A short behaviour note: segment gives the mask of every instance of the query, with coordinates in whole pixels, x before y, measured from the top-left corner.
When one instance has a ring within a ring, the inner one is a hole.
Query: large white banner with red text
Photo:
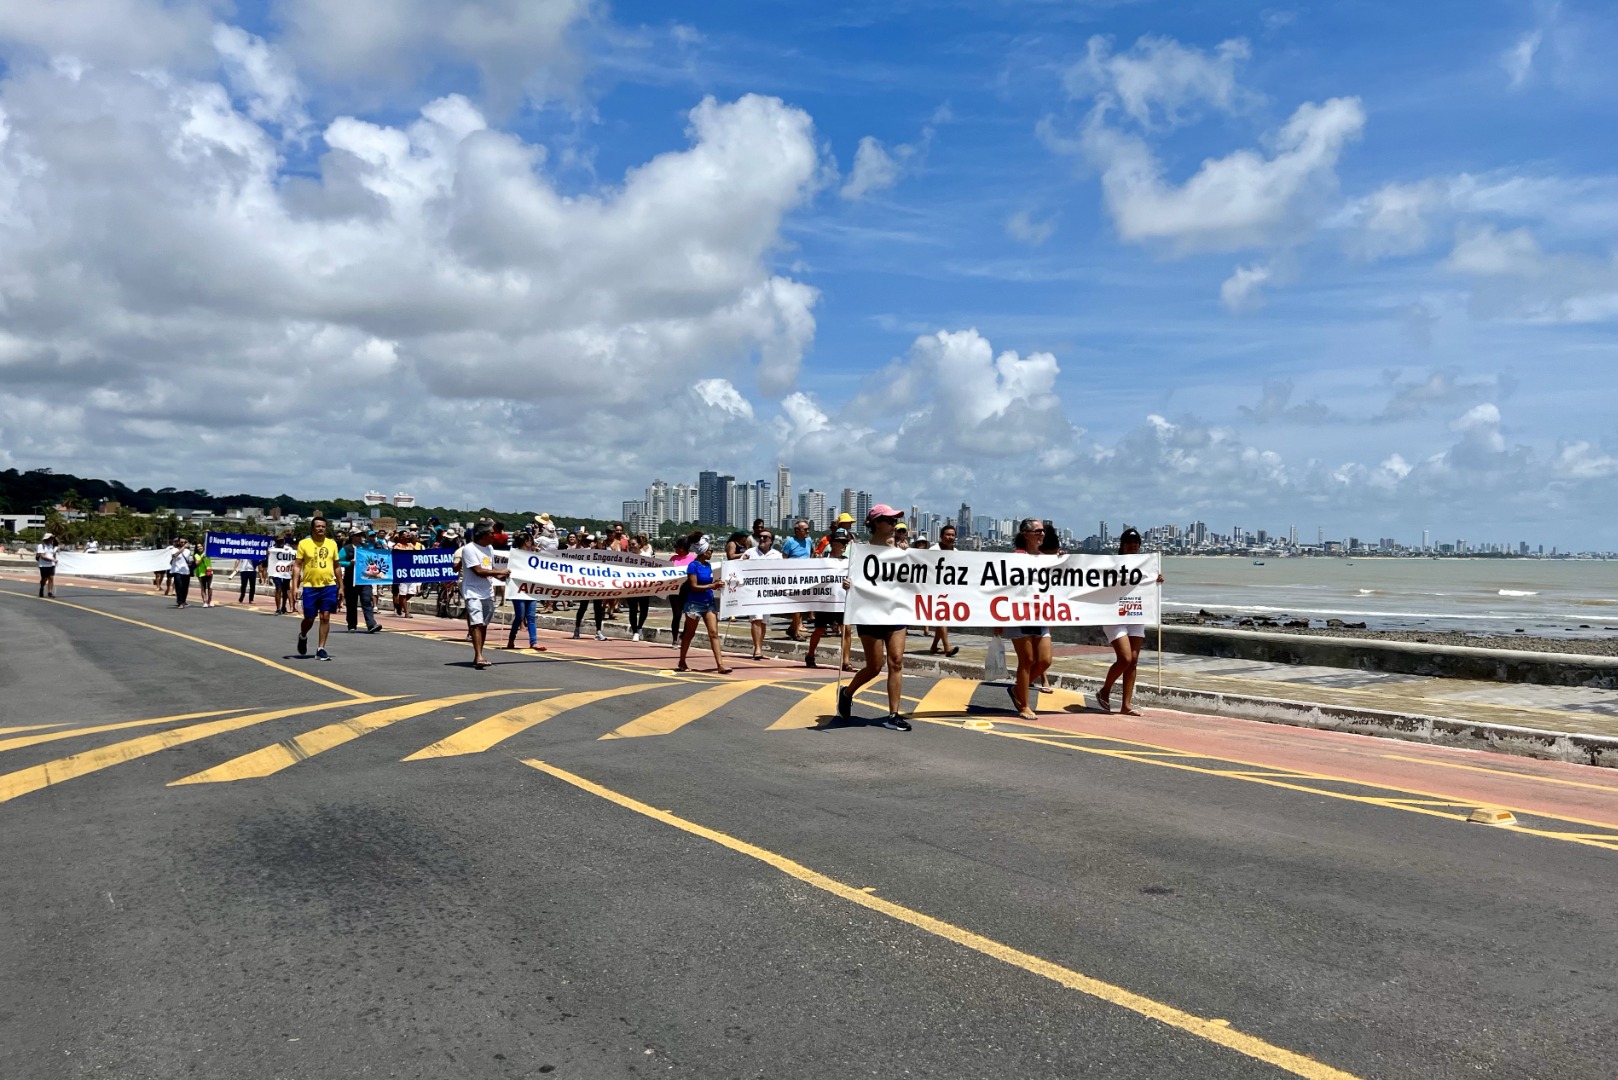
[[[506,590],[507,599],[606,599],[624,597],[671,595],[679,591],[688,574],[685,566],[672,566],[658,559],[625,553],[584,549],[574,553],[513,550],[497,554],[496,567],[501,556],[512,575]]]
[[[1159,621],[1159,558],[1158,554],[1034,556],[933,549],[903,549],[855,544],[852,550],[846,620],[858,624],[885,625],[1019,626],[1152,625]]]

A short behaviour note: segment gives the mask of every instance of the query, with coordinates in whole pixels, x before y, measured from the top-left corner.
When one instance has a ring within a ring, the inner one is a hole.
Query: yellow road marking
[[[286,717],[350,706],[397,699],[385,697],[365,697],[238,716],[172,729],[101,747],[32,767],[0,775],[0,803],[43,788],[158,752],[168,748]]]
[[[752,858],[812,887],[1086,995],[1159,1022],[1307,1080],[1359,1080],[1353,1075],[1236,1029],[1227,1020],[1202,1017],[1057,964],[824,875],[779,854],[651,806],[540,760],[527,758],[524,764],[619,806]]]
[[[940,678],[919,701],[912,715],[949,716],[953,715],[966,716],[972,696],[981,683],[974,680],[951,678]]]
[[[1255,774],[1256,763],[1208,755],[1176,752],[1169,758],[1137,751],[1079,745],[1021,731],[996,731],[995,735],[1062,748],[1066,750],[1276,787],[1299,792],[1406,811],[1465,823],[1468,815],[1447,813],[1418,804],[1426,800],[1443,800],[1439,805],[1476,806],[1476,801],[1462,800],[1453,795],[1395,787],[1380,782],[1258,766],[1265,772],[1281,772],[1281,778],[1275,779]],[[1488,805],[1525,816],[1613,830],[1611,841],[1618,844],[1618,826],[1498,803],[1491,800]],[[1529,835],[1562,840],[1612,850],[1613,844],[1588,840],[1583,834],[1565,833],[1517,825],[1503,828]],[[1417,797],[1413,799],[1352,794],[1321,787],[1311,787],[1301,781],[1341,783]],[[1187,764],[1185,758],[1228,762],[1251,767],[1246,770],[1231,770]],[[950,722],[919,717],[922,722],[953,728],[958,726]]]
[[[720,684],[635,719],[600,737],[605,740],[667,735],[762,686],[774,685],[770,680],[760,681],[739,681]]]
[[[56,723],[54,724],[44,724],[28,725],[0,728],[0,734],[9,734],[59,728],[69,726],[67,723]]]
[[[121,722],[27,736],[21,736],[0,741],[0,752],[55,741],[118,730],[240,713],[246,710],[238,708],[232,709],[198,712],[147,719]]]
[[[1494,769],[1457,763],[1445,762],[1394,754],[1383,754],[1382,758],[1469,771],[1534,782],[1576,787],[1600,791],[1618,796],[1618,786],[1587,783],[1504,770]]]
[[[780,717],[767,727],[765,731],[794,730],[817,727],[825,717],[835,716],[839,683],[828,682],[813,691],[793,705]]]
[[[86,612],[177,637],[190,642],[212,648],[259,663],[354,698],[367,698],[367,695],[261,656],[175,630],[82,605],[56,600],[56,605]],[[25,595],[9,590],[0,590],[0,595],[18,596]]]
[[[315,729],[238,757],[192,775],[170,782],[169,786],[222,782],[267,777],[311,757],[398,722],[442,709],[490,697],[529,692],[525,689],[509,689],[414,702],[357,716]]]
[[[670,685],[666,682],[632,684],[610,689],[572,693],[517,707],[487,718],[405,757],[404,761],[409,761],[465,755],[486,751],[495,745],[559,714],[603,700],[654,689],[666,689]]]

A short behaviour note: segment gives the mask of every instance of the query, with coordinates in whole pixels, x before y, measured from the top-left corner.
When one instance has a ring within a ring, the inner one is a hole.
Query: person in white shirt
[[[783,558],[780,550],[774,546],[774,534],[766,528],[762,528],[762,521],[756,524],[760,527],[755,536],[755,546],[746,550],[737,557],[741,560],[779,560]],[[766,618],[753,618],[751,625],[751,633],[753,645],[753,661],[763,661],[765,657],[762,651],[767,627]]]
[[[58,546],[54,534],[46,533],[36,548],[35,557],[40,576],[39,585],[39,596],[43,598],[54,598],[54,576],[57,568]]]
[[[496,569],[494,550],[489,543],[492,532],[490,525],[481,522],[475,527],[472,541],[460,549],[459,558],[462,568],[461,590],[474,648],[474,667],[480,671],[492,666],[483,653],[488,626],[493,618],[495,607],[495,583],[509,578],[509,569]]]
[[[195,557],[189,549],[187,540],[183,537],[175,539],[168,553],[170,557],[169,575],[176,600],[175,608],[187,607],[187,597],[189,586],[195,563]]]
[[[98,541],[94,539],[90,539],[86,544],[85,549],[85,554],[97,554],[99,549]]]

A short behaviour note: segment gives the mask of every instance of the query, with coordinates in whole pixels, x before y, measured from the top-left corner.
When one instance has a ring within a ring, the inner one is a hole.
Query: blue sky
[[[331,495],[405,486],[425,497],[607,513],[653,478],[691,481],[703,466],[760,477],[789,462],[801,486],[868,488],[890,502],[1088,521],[1183,522],[1415,538],[1420,534],[1616,548],[1618,247],[1618,13],[1596,4],[1217,5],[1003,2],[607,4],[575,0],[274,0],[250,4],[77,0],[0,11],[0,348],[0,464],[116,475],[132,482]]]

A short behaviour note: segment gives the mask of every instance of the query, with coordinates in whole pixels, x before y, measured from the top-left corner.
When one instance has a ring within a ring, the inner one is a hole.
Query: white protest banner
[[[268,577],[291,579],[293,565],[296,560],[295,549],[288,547],[284,548],[272,548],[269,553],[269,564]]]
[[[500,553],[506,557],[511,576],[507,597],[557,599],[605,599],[616,597],[671,595],[678,592],[688,575],[685,567],[615,552],[590,552],[595,555],[616,556],[612,559],[576,560],[559,553],[513,551]],[[628,565],[618,560],[632,558],[643,562]]]
[[[848,578],[849,564],[846,559],[784,559],[754,560],[738,559],[724,562],[722,575],[725,587],[721,593],[719,617],[726,619],[736,618],[761,619],[768,615],[801,612],[842,613],[846,597],[843,582]]]
[[[147,574],[168,570],[172,554],[170,549],[98,552],[60,552],[58,556],[58,573],[67,576],[117,576]]]
[[[856,544],[852,551],[847,620],[855,624],[890,625],[1008,626],[1151,625],[1158,621],[1160,591],[1158,554],[1036,556],[923,549],[902,549]]]

